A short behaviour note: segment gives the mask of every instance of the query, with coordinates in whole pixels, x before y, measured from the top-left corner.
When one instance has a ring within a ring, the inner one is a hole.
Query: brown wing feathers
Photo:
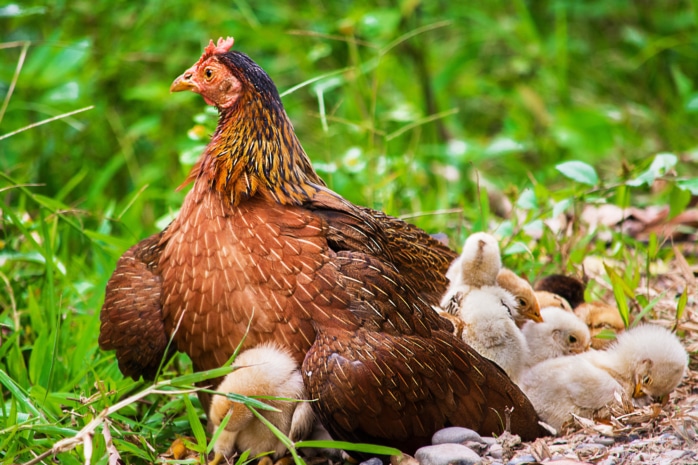
[[[142,375],[145,379],[153,379],[165,354],[168,341],[168,336],[164,328],[161,303],[162,283],[158,263],[161,249],[160,242],[163,232],[148,238],[131,247],[119,260],[115,271],[107,284],[105,300],[100,314],[101,326],[99,340],[100,347],[105,350],[115,350],[120,369],[124,375],[137,379]]]

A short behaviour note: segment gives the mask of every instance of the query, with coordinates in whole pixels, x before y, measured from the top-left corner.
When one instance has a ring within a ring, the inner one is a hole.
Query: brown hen
[[[432,310],[448,285],[444,275],[455,253],[419,229],[391,216],[352,204],[327,188],[314,171],[295,134],[271,78],[245,54],[230,51],[232,39],[209,44],[200,60],[172,83],[172,91],[193,90],[220,111],[219,125],[190,178],[194,183],[177,217],[165,231],[134,246],[121,259],[109,283],[101,317],[100,346],[116,350],[120,368],[128,376],[153,376],[170,337],[176,349],[188,353],[197,371],[224,365],[249,327],[244,348],[271,340],[287,348],[302,367],[305,385],[318,417],[335,438],[396,446],[410,453],[430,441],[432,433],[447,425],[463,425],[489,435],[503,432],[507,408],[513,408],[511,430],[529,440],[544,433],[529,400],[499,369],[451,334],[452,326]],[[208,412],[208,397],[201,398]]]

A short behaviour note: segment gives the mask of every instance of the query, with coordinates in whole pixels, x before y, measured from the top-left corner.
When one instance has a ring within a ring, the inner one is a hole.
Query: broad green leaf
[[[698,178],[693,178],[689,179],[679,180],[675,183],[679,188],[690,191],[694,195],[698,195]]]
[[[677,164],[677,159],[676,155],[668,153],[659,153],[654,159],[649,168],[638,176],[637,178],[627,181],[625,184],[636,187],[645,184],[649,186],[659,177],[664,175]]]
[[[528,210],[534,210],[538,208],[538,204],[536,196],[533,190],[529,188],[525,188],[521,193],[517,200],[516,205],[520,208]]]
[[[629,309],[626,297],[626,290],[627,286],[626,284],[613,268],[604,263],[604,267],[611,281],[614,296],[622,319],[626,328],[629,327]]]
[[[573,180],[586,185],[594,186],[598,184],[599,180],[597,173],[593,166],[581,161],[569,161],[556,165],[556,169],[562,173],[565,176]]]
[[[595,337],[595,338],[607,340],[611,340],[615,339],[617,335],[616,334],[613,330],[609,329],[605,328],[607,329],[602,329],[600,332],[593,336]]]

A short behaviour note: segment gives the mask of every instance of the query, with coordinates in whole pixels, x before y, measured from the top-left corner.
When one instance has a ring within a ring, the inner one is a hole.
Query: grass
[[[115,450],[126,463],[154,463],[176,436],[193,434],[201,451],[211,449],[200,423],[204,417],[191,386],[209,374],[192,374],[189,359],[179,355],[165,367],[156,385],[123,379],[112,354],[99,351],[97,339],[104,288],[119,256],[134,242],[164,227],[182,202],[183,192],[175,192],[215,125],[215,115],[195,96],[168,95],[168,83],[199,56],[203,42],[219,36],[236,35],[236,49],[246,51],[270,73],[284,95],[284,102],[303,144],[328,185],[352,201],[404,216],[430,232],[445,232],[456,249],[472,231],[494,231],[502,240],[505,264],[531,279],[554,272],[581,272],[585,259],[596,257],[608,265],[602,280],[588,284],[589,299],[612,292],[626,322],[652,316],[655,301],[642,292],[658,264],[667,263],[681,253],[655,235],[643,242],[610,228],[586,229],[578,219],[584,207],[610,204],[625,208],[669,205],[672,217],[686,209],[698,191],[696,160],[698,133],[698,90],[692,76],[698,75],[695,2],[668,1],[660,7],[623,2],[489,2],[464,8],[431,2],[329,2],[275,2],[257,7],[240,0],[233,6],[172,2],[165,16],[155,0],[136,6],[76,0],[69,9],[57,2],[0,8],[0,96],[0,348],[0,460],[4,463],[49,462],[54,452],[61,463],[107,463]],[[679,320],[690,298],[683,289],[673,289]],[[498,215],[502,198],[514,205],[507,219]],[[553,227],[562,213],[571,221],[566,229]]]

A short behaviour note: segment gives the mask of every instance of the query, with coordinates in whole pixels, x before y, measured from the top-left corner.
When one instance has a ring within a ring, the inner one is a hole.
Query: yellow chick
[[[556,307],[550,307],[541,309],[542,323],[527,322],[522,328],[522,332],[526,339],[530,351],[529,366],[533,366],[547,359],[576,354],[586,351],[590,345],[590,333],[585,323],[572,313]]]
[[[560,308],[564,310],[569,312],[573,312],[572,308],[565,298],[557,294],[552,293],[552,292],[536,290],[535,292],[535,296],[538,301],[540,308],[555,307]]]
[[[619,335],[617,340],[605,351],[592,350],[580,354],[546,360],[534,366],[522,375],[519,385],[531,401],[543,421],[560,430],[573,413],[585,417],[593,417],[604,411],[605,407],[615,401],[615,391],[624,393],[638,403],[654,401],[664,402],[681,381],[688,362],[687,354],[677,337],[664,328],[653,325],[642,325]]]
[[[527,321],[531,321],[540,323],[545,320],[541,317],[541,308],[530,283],[524,279],[518,276],[512,271],[506,268],[502,268],[499,272],[496,279],[498,285],[509,292],[516,298],[517,304],[517,309],[514,315],[514,320],[520,329]]]
[[[257,346],[240,353],[235,361],[236,370],[228,374],[217,388],[219,392],[241,394],[247,396],[270,396],[291,399],[305,399],[305,391],[302,377],[297,364],[288,351],[279,347],[274,342]],[[249,450],[252,455],[272,451],[275,459],[285,454],[286,448],[280,440],[243,404],[233,401],[225,396],[217,394],[213,396],[208,417],[217,429],[224,417],[232,411],[230,419],[214,445],[215,458],[208,465],[216,465],[235,451]],[[292,440],[297,441],[306,437],[313,430],[314,416],[309,402],[297,402],[265,399],[264,402],[278,409],[278,412],[261,409],[257,411]]]
[[[617,308],[611,305],[601,302],[590,302],[581,304],[574,309],[574,313],[588,326],[592,338],[591,343],[593,349],[603,349],[607,347],[612,343],[613,339],[603,339],[596,336],[603,330],[609,330],[617,335],[625,330],[625,326]]]
[[[440,308],[454,315],[460,307],[460,303],[466,294],[472,289],[477,289],[483,286],[492,286],[496,284],[497,276],[501,268],[501,259],[499,246],[495,238],[490,234],[479,232],[470,235],[465,241],[461,255],[453,261],[446,274],[450,282],[449,286],[441,301]]]
[[[528,349],[525,338],[514,322],[513,314],[516,304],[514,297],[507,291],[497,286],[484,286],[478,289],[473,289],[465,296],[458,314],[463,322],[462,339],[482,355],[498,364],[509,376],[513,380],[517,383],[528,358]]]

